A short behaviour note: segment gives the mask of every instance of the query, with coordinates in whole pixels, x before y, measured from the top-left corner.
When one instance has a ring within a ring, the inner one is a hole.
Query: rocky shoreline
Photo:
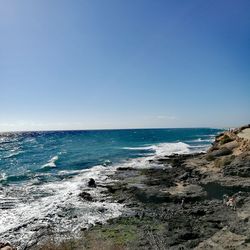
[[[80,238],[68,240],[58,244],[52,240],[41,245],[31,245],[28,249],[164,249],[250,249],[250,141],[237,135],[249,126],[243,128],[225,132],[217,136],[215,141],[207,153],[165,156],[151,161],[160,167],[143,169],[129,168],[118,168],[116,172],[110,176],[113,181],[103,187],[103,195],[116,202],[123,204],[126,209],[122,216],[110,220],[104,224],[96,225],[88,229],[83,229]],[[93,199],[87,191],[80,194],[81,198],[91,203]],[[98,182],[94,184],[92,179],[92,189],[98,187]]]

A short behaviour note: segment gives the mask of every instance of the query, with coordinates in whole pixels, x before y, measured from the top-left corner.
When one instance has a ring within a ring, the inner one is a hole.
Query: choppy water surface
[[[153,129],[82,131],[38,132],[8,133],[0,133],[0,239],[8,239],[19,244],[36,237],[38,227],[53,225],[60,233],[65,232],[79,231],[81,227],[119,215],[123,209],[120,204],[106,202],[85,202],[79,199],[78,195],[81,190],[86,189],[86,183],[90,177],[95,178],[100,183],[105,183],[109,181],[108,174],[113,171],[119,166],[146,167],[151,167],[149,159],[174,153],[186,153],[204,151],[209,147],[215,136],[221,130],[202,128],[195,129]],[[94,197],[101,197],[101,188],[90,191]]]

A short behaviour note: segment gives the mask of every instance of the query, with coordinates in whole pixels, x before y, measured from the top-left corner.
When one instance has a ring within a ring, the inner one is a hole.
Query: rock
[[[207,157],[211,156],[212,157],[218,157],[228,155],[232,153],[232,152],[229,148],[223,147],[222,148],[215,150],[211,152],[207,155]]]
[[[236,176],[245,177],[250,177],[250,155],[246,154],[242,154],[234,159],[230,164],[225,166],[223,170],[225,176],[226,175]]]
[[[6,247],[1,248],[1,250],[13,250],[13,248],[9,246],[4,246]]]
[[[120,183],[117,183],[112,185],[108,185],[105,187],[109,190],[107,191],[113,194],[117,192],[118,191],[123,191],[127,190],[127,188],[124,184]]]
[[[189,172],[186,172],[180,176],[179,179],[182,180],[187,180],[189,178],[190,174]]]
[[[16,250],[16,248],[12,246],[11,245],[9,242],[4,243],[0,242],[0,250]]]
[[[196,209],[192,210],[190,214],[197,216],[204,216],[206,213],[207,212],[203,209]]]
[[[195,249],[198,250],[206,250],[228,249],[249,249],[250,245],[249,242],[246,242],[247,237],[242,235],[237,234],[230,232],[227,228],[223,228],[223,229],[214,234],[212,237],[200,243]]]
[[[97,185],[96,184],[95,180],[92,178],[91,177],[88,183],[88,186],[92,188],[96,188]]]
[[[118,199],[117,202],[119,203],[123,203],[127,200],[124,198],[120,198],[122,199]]]
[[[85,231],[86,238],[93,239],[91,236],[99,235],[104,239],[111,243],[119,241],[129,249],[170,249],[174,250],[195,249],[222,249],[250,249],[250,200],[249,196],[250,188],[249,179],[240,176],[250,176],[250,150],[236,134],[231,136],[234,141],[225,140],[221,143],[224,133],[219,136],[208,153],[193,155],[173,155],[151,160],[153,164],[169,165],[173,168],[152,168],[136,169],[121,167],[110,177],[115,181],[97,185],[106,191],[101,190],[103,201],[112,201],[124,204],[125,210],[119,218],[109,220],[107,223],[96,222],[99,226],[88,229],[83,227],[80,231]],[[232,210],[223,203],[223,194],[233,195],[237,193],[236,199],[237,203],[236,211]],[[89,201],[93,199],[88,192],[82,192],[78,195],[83,199]],[[100,207],[94,210],[105,219],[106,208]],[[95,179],[90,178],[88,187],[96,187]],[[211,159],[207,160],[209,154]]]
[[[93,201],[93,200],[92,196],[88,193],[84,191],[80,193],[79,196],[83,199],[89,201]]]
[[[95,223],[95,224],[100,226],[104,224],[103,223],[99,221]]]
[[[102,213],[105,213],[103,212],[107,211],[107,209],[102,207],[97,209],[99,210],[98,211]]]
[[[119,171],[123,171],[134,170],[134,168],[130,167],[118,167],[117,170]]]

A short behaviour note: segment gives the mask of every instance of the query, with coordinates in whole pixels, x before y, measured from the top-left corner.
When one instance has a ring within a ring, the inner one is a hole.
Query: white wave
[[[140,168],[157,168],[161,165],[159,163],[155,163],[152,160],[167,156],[174,154],[187,154],[193,152],[200,152],[201,150],[196,149],[192,149],[188,144],[181,142],[177,142],[179,143],[162,143],[150,146],[140,147],[134,147],[128,148],[126,149],[135,150],[140,150],[144,149],[146,150],[150,150],[152,153],[144,155],[143,154],[141,155],[145,157],[139,157],[134,159],[130,159],[114,166],[115,167],[119,167]]]
[[[142,147],[123,147],[123,149],[130,150],[152,150],[152,146],[146,146]]]
[[[156,145],[152,146],[152,149],[155,150],[156,155],[159,156],[168,156],[172,154],[185,154],[190,153],[190,149],[188,144],[181,142],[177,142],[179,143],[163,143]]]
[[[7,177],[6,173],[0,173],[0,181],[3,181],[7,179]]]
[[[209,145],[192,145],[188,147],[191,149],[194,148],[207,148],[211,146]]]
[[[179,143],[163,143],[146,147],[153,151],[153,155],[131,159],[115,165],[107,167],[100,165],[88,169],[77,171],[60,171],[59,174],[76,172],[78,174],[62,181],[56,181],[39,185],[33,185],[32,181],[29,185],[9,185],[2,194],[4,200],[13,197],[18,197],[18,201],[13,203],[11,209],[0,210],[0,237],[13,242],[28,242],[35,237],[37,232],[34,228],[40,228],[49,224],[55,225],[55,230],[60,235],[61,232],[69,232],[77,234],[81,228],[86,227],[99,221],[103,222],[111,218],[119,216],[125,209],[122,204],[111,202],[106,196],[104,201],[102,185],[113,181],[109,176],[119,167],[146,168],[157,168],[162,165],[150,160],[173,154],[185,154],[193,151],[187,143],[177,142]],[[90,202],[81,200],[78,195],[83,190],[89,192],[96,201]],[[87,184],[90,178],[94,178],[98,184],[96,189],[89,189]],[[54,156],[45,166],[54,167],[59,156]],[[64,216],[57,216],[62,213]]]
[[[41,228],[49,224],[55,226],[55,232],[69,232],[80,233],[80,229],[96,223],[98,221],[103,222],[111,218],[119,216],[124,208],[122,204],[111,202],[107,199],[100,201],[103,196],[102,191],[105,189],[98,185],[96,189],[89,189],[87,183],[90,178],[94,178],[98,184],[108,183],[109,176],[114,170],[114,168],[107,168],[100,165],[89,169],[80,171],[78,175],[63,181],[59,181],[47,183],[37,186],[38,185],[9,186],[2,193],[0,199],[5,201],[18,196],[18,201],[13,200],[11,209],[0,210],[0,238],[8,240],[14,243],[29,242],[32,238],[36,237],[36,230],[33,228]],[[78,195],[83,190],[89,192],[96,201],[88,202],[80,199]],[[58,216],[58,214],[63,214],[63,216]]]
[[[181,142],[177,142],[179,143],[162,143],[149,146],[139,147],[123,147],[123,149],[132,150],[149,150],[154,151],[156,155],[160,156],[164,155],[179,154],[189,153],[190,152],[188,144]]]
[[[11,151],[14,153],[11,153],[1,158],[3,159],[7,159],[12,158],[21,154],[22,152],[23,154],[23,151],[19,151],[17,152]]]
[[[214,138],[206,139],[198,138],[198,139],[188,141],[186,141],[191,143],[194,142],[213,142],[214,140]]]
[[[56,162],[59,158],[59,156],[57,155],[53,157],[47,162],[47,163],[42,166],[42,168],[49,167],[56,167]]]

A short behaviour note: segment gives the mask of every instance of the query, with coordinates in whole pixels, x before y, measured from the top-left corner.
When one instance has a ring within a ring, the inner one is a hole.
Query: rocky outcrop
[[[136,249],[140,250],[147,249],[219,249],[250,249],[250,200],[249,196],[250,190],[250,141],[238,136],[238,133],[245,129],[238,129],[225,132],[217,136],[215,141],[206,154],[177,155],[167,156],[149,161],[156,164],[160,163],[160,167],[147,169],[125,168],[118,168],[112,177],[115,181],[102,186],[102,193],[110,199],[123,204],[127,211],[119,218],[113,219],[102,225],[97,225],[83,232],[83,237],[81,249],[96,249],[96,246],[102,246],[106,249]],[[79,196],[84,200],[89,201],[94,200],[89,192],[82,192]],[[231,206],[229,201],[233,196],[235,206]],[[94,187],[91,183],[90,187]]]
[[[174,155],[158,159],[154,162],[166,166],[171,166],[171,168],[143,169],[133,169],[119,168],[114,177],[118,181],[108,186],[107,191],[114,199],[123,203],[130,211],[129,215],[111,221],[100,228],[95,227],[85,233],[87,235],[98,234],[102,236],[102,232],[111,232],[111,238],[105,234],[108,240],[124,239],[122,247],[129,249],[143,249],[147,246],[153,249],[249,249],[250,199],[247,198],[250,191],[250,154],[249,141],[238,136],[239,130],[232,130],[218,135],[210,150],[206,154],[186,155]],[[236,197],[236,211],[223,201],[223,194]],[[133,238],[126,242],[127,235],[116,234],[116,228],[133,231]]]

